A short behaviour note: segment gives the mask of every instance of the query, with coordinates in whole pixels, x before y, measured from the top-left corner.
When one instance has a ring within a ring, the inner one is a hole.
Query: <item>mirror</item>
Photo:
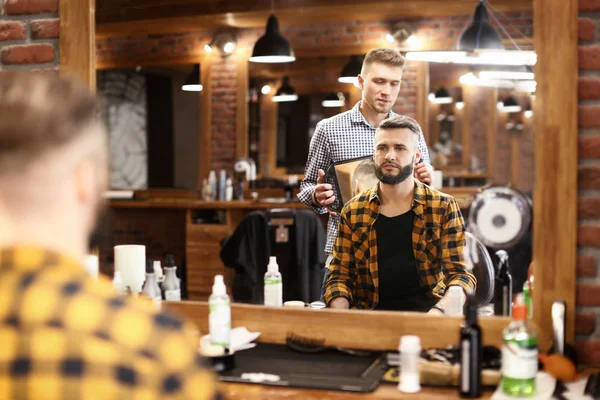
[[[97,70],[97,90],[102,99],[102,112],[109,130],[111,153],[111,188],[136,190],[152,188],[177,188],[195,190],[198,182],[199,120],[200,98],[198,92],[181,90],[191,74],[200,74],[193,64],[178,64],[165,66],[141,66],[134,68]]]

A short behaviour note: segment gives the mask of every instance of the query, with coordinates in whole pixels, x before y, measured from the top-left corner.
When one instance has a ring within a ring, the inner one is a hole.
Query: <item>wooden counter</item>
[[[324,309],[320,310],[276,308],[233,303],[232,308],[232,327],[246,327],[249,331],[262,333],[256,341],[283,344],[287,335],[291,332],[304,337],[324,339],[327,346],[332,346],[383,351],[396,351],[401,335],[415,334],[420,337],[423,348],[442,347],[458,344],[461,318],[405,312]],[[383,383],[372,393],[362,394],[347,392],[267,386],[255,384],[229,383],[221,383],[221,389],[226,399],[266,400],[287,399],[432,399],[459,399],[458,388],[447,388],[424,387],[418,394],[405,394],[398,391],[396,385]],[[208,304],[204,302],[162,302],[165,308],[184,316],[196,324],[201,335],[208,333]],[[482,317],[479,321],[483,333],[482,338],[485,345],[501,346],[502,331],[511,320],[506,317]],[[482,398],[490,398],[492,392],[485,392]]]

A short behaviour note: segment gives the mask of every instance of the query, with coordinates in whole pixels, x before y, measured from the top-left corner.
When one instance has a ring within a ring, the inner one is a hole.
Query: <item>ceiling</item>
[[[222,27],[251,28],[264,27],[266,19],[272,12],[270,0],[96,0],[96,30],[99,37],[129,35],[137,33],[161,33],[197,31]],[[409,18],[471,14],[477,4],[477,0],[335,0],[273,0],[275,12],[281,24],[298,24],[328,22],[389,20],[401,18]],[[514,11],[532,11],[533,0],[494,0],[489,3],[501,12]]]

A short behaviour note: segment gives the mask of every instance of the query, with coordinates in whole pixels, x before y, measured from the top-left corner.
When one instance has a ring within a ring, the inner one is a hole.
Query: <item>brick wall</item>
[[[578,186],[579,190],[578,209],[579,224],[578,228],[577,299],[577,317],[576,321],[577,347],[580,358],[589,363],[600,364],[600,331],[598,327],[600,312],[600,279],[597,274],[600,257],[600,21],[600,2],[596,0],[579,0],[579,39],[579,159]]]
[[[235,138],[236,90],[237,69],[234,56],[221,60],[212,66],[213,110],[213,120],[211,169],[231,169],[231,163],[235,158],[236,143]],[[129,58],[132,54],[164,57],[202,54],[204,45],[212,38],[214,30],[164,35],[136,35],[128,37],[101,39],[97,43],[97,62]],[[381,45],[382,39],[396,21],[356,21],[341,23],[324,23],[281,26],[282,33],[290,42],[294,49],[307,48],[314,46],[342,44],[371,44],[375,47]],[[413,19],[406,21],[416,28],[418,37],[422,40],[430,40],[458,38],[470,15]],[[402,91],[394,110],[400,113],[414,116],[416,112],[416,71],[414,66],[408,65],[404,73]],[[528,12],[515,12],[497,16],[502,24],[511,35],[516,38],[533,35],[532,13]],[[264,32],[264,27],[237,30],[238,49],[252,49],[255,42]]]
[[[58,40],[59,34],[58,0],[1,0],[0,5],[0,70],[57,69],[59,64]]]

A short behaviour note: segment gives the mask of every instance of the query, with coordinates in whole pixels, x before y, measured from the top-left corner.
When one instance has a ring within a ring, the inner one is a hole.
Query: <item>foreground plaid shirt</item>
[[[19,247],[10,249],[0,249],[0,399],[213,399],[215,390],[214,376],[201,367],[201,361],[197,354],[198,342],[194,337],[192,328],[169,314],[156,312],[150,303],[117,297],[113,292],[111,282],[101,277],[98,281],[88,277],[79,263],[54,253],[31,247]]]
[[[414,254],[417,264],[421,285],[429,287],[431,296],[441,298],[449,285],[457,285],[467,290],[475,288],[476,279],[466,268],[463,256],[465,240],[464,222],[458,206],[454,198],[416,181],[412,209],[415,214],[412,238]],[[379,183],[376,186],[363,192],[346,204],[341,213],[338,235],[336,239],[333,254],[333,260],[329,268],[329,276],[326,283],[324,299],[328,305],[335,297],[347,298],[352,308],[373,309],[378,303],[378,264],[376,231],[373,226],[379,214],[380,202],[378,195]]]
[[[351,110],[323,120],[317,124],[311,143],[303,180],[298,195],[299,200],[319,214],[328,213],[325,207],[315,207],[312,203],[312,195],[315,189],[318,176],[318,168],[326,172],[333,163],[374,154],[374,137],[376,129],[367,122],[359,109],[361,102],[359,101]],[[325,252],[331,255],[338,230],[339,216],[329,215]],[[420,136],[419,147],[422,152],[424,162],[430,163],[428,150],[422,132]],[[326,175],[324,182],[332,184],[333,178]],[[331,206],[338,207],[339,195],[336,194],[336,200]],[[388,117],[397,116],[391,110]]]

